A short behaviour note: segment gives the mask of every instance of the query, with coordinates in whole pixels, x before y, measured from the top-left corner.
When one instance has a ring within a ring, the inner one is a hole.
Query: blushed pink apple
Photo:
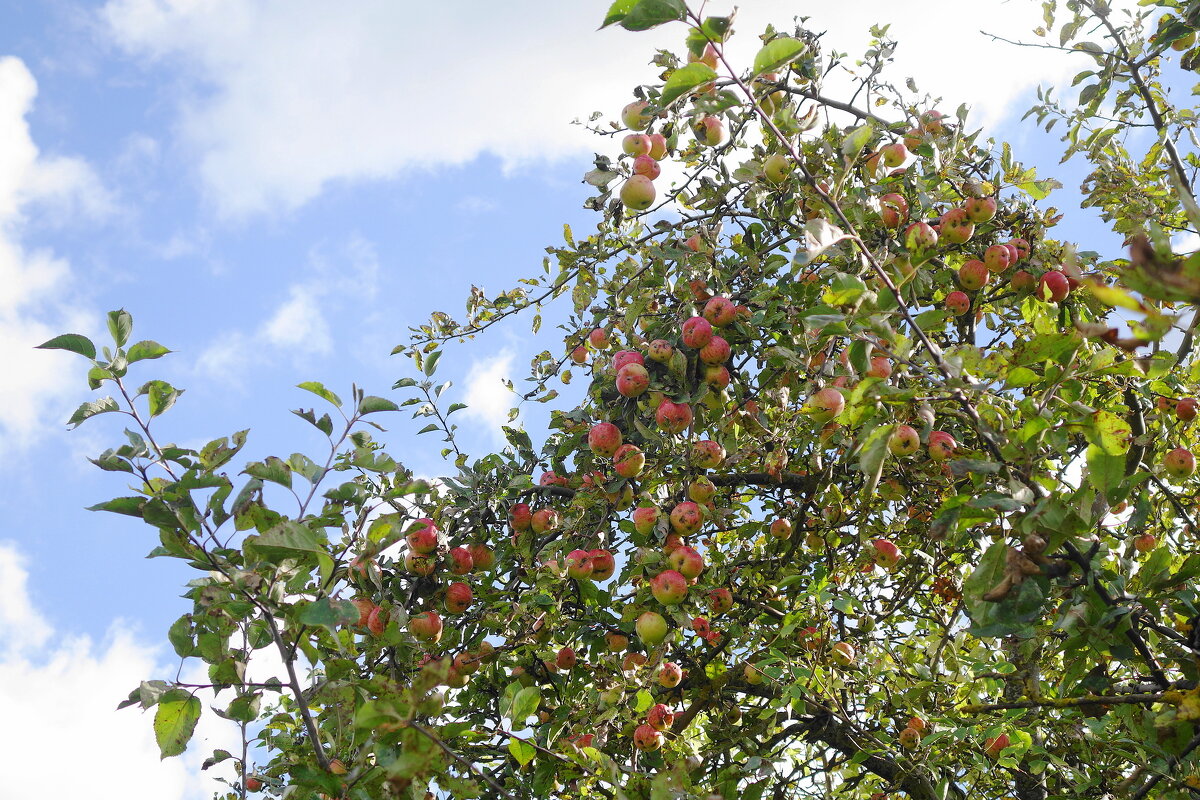
[[[1001,273],[1007,270],[1013,264],[1013,252],[1005,245],[991,245],[985,252],[983,260],[988,270],[994,273]]]
[[[733,603],[733,599],[731,591],[723,587],[710,590],[707,595],[708,607],[711,614],[718,615],[725,613],[732,609]]]
[[[657,730],[648,724],[644,723],[636,728],[634,732],[634,744],[635,748],[641,751],[654,751],[660,749],[664,742],[663,732]]]
[[[673,346],[665,340],[661,339],[657,339],[650,342],[647,348],[647,354],[650,359],[658,363],[665,364],[669,362],[674,352]]]
[[[646,462],[645,456],[641,449],[631,444],[624,444],[616,450],[613,456],[614,468],[618,475],[625,478],[634,478],[641,474]]]
[[[560,516],[557,510],[550,508],[543,508],[533,513],[531,521],[531,527],[534,533],[540,535],[552,530],[557,529],[560,521]]]
[[[902,195],[895,193],[884,194],[880,199],[881,211],[880,209],[881,220],[886,228],[897,229],[908,219],[909,206],[906,200]]]
[[[923,221],[911,224],[905,231],[905,248],[909,251],[915,253],[925,253],[935,248],[938,242],[938,233],[927,223]]]
[[[450,572],[456,575],[464,575],[470,573],[474,568],[474,560],[468,548],[460,546],[450,549],[447,555],[447,560],[450,568]]]
[[[436,612],[426,611],[411,617],[408,624],[408,632],[418,640],[435,643],[440,640],[443,630],[441,618]]]
[[[986,223],[995,217],[997,210],[997,203],[995,198],[991,197],[984,197],[982,198],[970,198],[966,200],[964,207],[967,217],[972,223],[979,224]]]
[[[700,530],[703,523],[703,515],[698,504],[691,501],[684,501],[677,504],[670,513],[670,520],[671,528],[681,536],[687,536],[695,534]]]
[[[510,506],[509,513],[510,524],[514,531],[520,532],[530,529],[532,518],[532,510],[528,504],[521,502]]]
[[[683,676],[682,668],[674,662],[667,661],[662,663],[657,678],[659,684],[665,688],[673,688],[677,686],[681,683]],[[668,728],[671,723],[667,723]]]
[[[567,554],[565,561],[568,577],[578,580],[582,580],[590,578],[593,572],[593,568],[590,551],[581,549],[576,549]]]
[[[702,469],[714,469],[720,466],[725,459],[726,455],[725,449],[717,442],[709,440],[701,440],[693,443],[691,451],[692,463]]]
[[[620,199],[627,208],[638,211],[646,210],[653,204],[656,196],[656,190],[651,179],[641,174],[634,174],[626,180],[620,191]]]
[[[704,382],[715,390],[719,391],[728,387],[731,381],[731,375],[727,367],[723,365],[713,364],[709,364],[705,366],[703,376]]]
[[[704,560],[700,553],[690,546],[682,545],[673,550],[668,557],[668,562],[672,568],[688,579],[698,578],[703,571],[705,566]]]
[[[773,520],[769,527],[769,532],[772,537],[779,540],[785,540],[791,538],[793,531],[792,523],[788,520],[783,518],[778,518]]]
[[[668,151],[666,138],[663,134],[655,133],[649,135],[651,143],[651,148],[648,154],[657,161],[662,161]]]
[[[971,239],[974,233],[974,224],[968,217],[965,210],[961,208],[955,208],[947,211],[940,217],[940,237],[947,242],[954,244],[962,244]]]
[[[1038,284],[1036,294],[1038,298],[1044,301],[1059,303],[1069,295],[1071,287],[1066,276],[1061,271],[1051,270],[1043,274]]]
[[[491,548],[486,544],[482,543],[472,543],[468,548],[472,558],[474,571],[490,571],[495,564],[495,555]]]
[[[920,447],[920,438],[918,432],[912,427],[908,425],[898,425],[889,439],[888,446],[890,452],[894,455],[903,457],[913,455]]]
[[[640,175],[645,177],[652,181],[660,175],[661,169],[658,161],[647,155],[638,155],[633,162],[633,171],[635,175]]]
[[[607,349],[610,343],[608,332],[602,328],[595,328],[588,334],[588,340],[592,347],[599,350]]]
[[[686,597],[688,589],[687,579],[676,570],[668,569],[650,579],[651,591],[656,600],[664,605],[676,605],[683,601]]]
[[[970,298],[963,291],[955,290],[946,296],[944,302],[946,309],[956,316],[963,316],[970,310],[971,304]]]
[[[431,519],[423,518],[416,520],[406,537],[407,544],[412,551],[421,554],[433,553],[438,548],[438,530]]]
[[[691,500],[699,504],[704,504],[709,502],[716,494],[716,486],[707,476],[700,476],[688,484],[688,495]]]
[[[1188,448],[1178,447],[1166,453],[1163,459],[1163,468],[1168,477],[1177,483],[1182,481],[1194,474],[1196,467],[1194,454]]]
[[[824,423],[834,419],[842,413],[845,407],[845,399],[843,395],[837,388],[827,387],[813,394],[803,406],[815,421]]]
[[[404,560],[405,567],[407,571],[420,576],[428,576],[433,574],[436,569],[437,562],[432,554],[422,554],[410,550],[405,553]]]
[[[605,581],[615,573],[615,559],[612,553],[606,549],[594,549],[590,551],[592,567],[591,580],[599,582]]]
[[[965,291],[977,291],[987,284],[991,274],[984,262],[977,260],[969,260],[960,267],[958,273],[958,282]]]
[[[650,124],[652,117],[646,113],[649,104],[645,101],[635,101],[626,105],[623,109],[621,114],[621,118],[626,127],[636,131],[644,130]]]
[[[646,535],[650,534],[654,529],[660,515],[660,510],[656,507],[640,507],[634,510],[632,516],[635,529],[639,534]]]
[[[629,364],[644,364],[644,358],[640,352],[632,350],[621,350],[614,354],[612,360],[612,368],[614,372],[618,372],[625,366]]]
[[[957,449],[958,445],[956,441],[952,435],[943,431],[934,431],[930,433],[927,446],[929,456],[932,460],[939,461],[945,460],[951,457]]]
[[[693,349],[700,349],[709,343],[713,335],[712,324],[702,316],[691,317],[683,323],[681,330],[681,340],[684,345]]]
[[[604,457],[612,457],[622,445],[622,435],[620,430],[614,423],[602,422],[593,425],[589,431],[587,439],[589,448],[594,454]]]
[[[871,541],[870,546],[870,556],[877,564],[885,569],[890,569],[898,564],[901,558],[901,554],[898,547],[891,541],[884,539],[876,539]]]
[[[722,364],[729,359],[731,352],[731,348],[727,340],[720,336],[713,335],[707,344],[702,347],[699,354],[701,361],[706,364],[715,365]]]
[[[711,325],[720,327],[731,324],[736,316],[736,305],[726,297],[714,296],[707,301],[703,309],[702,315]]]
[[[632,133],[625,136],[622,140],[622,151],[626,154],[633,156],[639,156],[649,154],[652,147],[652,143],[650,137],[645,134]]]
[[[1037,280],[1032,274],[1025,270],[1018,270],[1012,276],[1010,280],[1010,287],[1017,293],[1021,295],[1026,295],[1032,293],[1035,289],[1037,285]]]
[[[689,404],[683,403],[676,403],[664,399],[659,405],[656,411],[656,421],[659,427],[666,432],[676,434],[681,433],[689,427],[693,420],[693,413]]]
[[[447,589],[445,600],[445,606],[447,611],[452,614],[465,612],[469,607],[473,600],[473,593],[470,587],[466,583],[460,582],[453,582]]]
[[[633,398],[645,393],[649,386],[650,377],[648,372],[642,364],[632,363],[624,366],[617,373],[615,383],[618,393],[625,397]]]

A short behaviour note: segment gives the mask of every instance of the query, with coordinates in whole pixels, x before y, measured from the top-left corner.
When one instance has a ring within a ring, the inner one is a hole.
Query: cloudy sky
[[[599,110],[615,116],[635,84],[655,79],[648,61],[656,47],[682,48],[682,27],[638,35],[597,28],[607,1],[471,0],[418,4],[373,0],[336,4],[314,0],[113,0],[101,2],[0,0],[0,425],[0,718],[0,749],[23,767],[7,771],[0,800],[32,797],[52,779],[58,796],[167,800],[212,796],[198,762],[229,733],[213,722],[200,728],[208,748],[159,764],[148,718],[113,708],[141,679],[176,675],[164,632],[187,607],[177,598],[187,574],[173,564],[144,560],[155,535],[125,518],[104,518],[83,508],[123,492],[124,482],[84,461],[121,437],[120,424],[101,417],[68,436],[63,422],[88,393],[78,357],[31,349],[54,334],[70,330],[101,337],[104,311],[123,306],[135,316],[135,338],[154,338],[178,352],[140,371],[189,390],[163,424],[161,437],[192,446],[249,426],[251,457],[318,448],[310,429],[287,411],[311,400],[294,386],[318,379],[344,394],[352,382],[383,395],[407,366],[387,353],[435,308],[460,312],[472,283],[494,292],[539,269],[545,246],[559,243],[564,221],[581,231],[593,226],[580,180],[596,150],[611,147],[571,122]],[[1079,176],[1059,171],[1051,140],[1015,126],[1038,81],[1056,82],[1084,67],[1058,54],[994,46],[977,29],[1025,39],[1041,17],[1033,0],[885,0],[824,4],[750,0],[741,11],[733,55],[747,61],[766,22],[788,26],[798,7],[814,10],[810,27],[829,30],[826,45],[855,53],[871,21],[888,22],[901,45],[896,76],[913,75],[922,89],[974,106],[974,121],[1017,143],[1027,159],[1073,186]],[[501,384],[541,349],[561,346],[553,333],[538,341],[516,324],[447,354],[440,372],[456,382],[451,399],[472,404],[461,417],[464,440],[476,453],[492,444],[509,403]],[[397,417],[388,436],[391,452],[421,474],[440,473],[436,444]],[[1088,219],[1074,214],[1068,230],[1088,232]],[[1069,208],[1069,190],[1053,199]]]

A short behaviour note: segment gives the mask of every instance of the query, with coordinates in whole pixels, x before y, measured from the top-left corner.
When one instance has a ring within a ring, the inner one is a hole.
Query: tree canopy
[[[144,374],[167,347],[134,337],[128,312],[109,314],[110,346],[70,333],[43,344],[85,356],[89,387],[110,392],[79,407],[71,426],[103,413],[129,415],[127,440],[94,458],[99,468],[125,474],[134,492],[94,507],[139,518],[159,533],[153,555],[181,559],[197,571],[186,592],[194,606],[167,633],[178,657],[207,664],[208,686],[148,679],[122,704],[149,710],[163,756],[182,753],[202,712],[241,726],[242,752],[215,751],[208,763],[233,762],[229,797],[346,798],[820,798],[1163,798],[1200,796],[1200,616],[1196,476],[1200,254],[1176,253],[1171,243],[1199,230],[1193,107],[1175,105],[1169,90],[1197,68],[1195,4],[1158,0],[1121,13],[1102,0],[1041,3],[1037,45],[1090,61],[1068,91],[1041,91],[1030,122],[1063,129],[1064,157],[1087,160],[1086,204],[1127,241],[1128,253],[1100,253],[1054,237],[1059,211],[1043,203],[1057,184],[972,127],[966,109],[935,102],[888,72],[895,44],[882,27],[854,63],[803,25],[767,30],[752,64],[733,63],[724,50],[736,20],[699,14],[682,0],[617,0],[602,22],[636,32],[666,24],[679,33],[679,50],[653,54],[659,76],[610,119],[593,119],[600,153],[585,176],[598,224],[549,249],[546,270],[499,294],[472,291],[464,318],[437,311],[395,350],[414,365],[391,399],[304,383],[316,406],[294,411],[328,438],[328,450],[237,464],[246,430],[192,449],[159,440],[153,427],[182,391]],[[462,452],[437,373],[443,352],[509,318],[528,317],[536,333],[544,313],[564,320],[565,339],[534,358],[523,398],[551,409],[547,430],[503,429],[509,446],[481,456]],[[424,481],[387,453],[383,420],[408,411],[442,447],[447,474]],[[852,62],[857,76],[848,96],[827,95],[830,73]],[[280,677],[250,683],[247,666],[264,659],[282,662]]]

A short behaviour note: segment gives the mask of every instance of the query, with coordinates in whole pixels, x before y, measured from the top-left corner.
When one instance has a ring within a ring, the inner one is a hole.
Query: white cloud
[[[297,207],[319,194],[330,181],[387,179],[402,173],[427,174],[434,166],[463,164],[486,152],[499,155],[510,169],[536,169],[547,161],[613,147],[570,120],[587,119],[596,108],[614,116],[637,83],[655,80],[656,70],[647,63],[656,47],[682,48],[683,25],[668,25],[647,34],[595,30],[609,2],[548,2],[400,4],[387,0],[333,6],[321,0],[109,0],[100,13],[103,27],[121,49],[148,62],[183,68],[195,84],[180,102],[180,129],[186,145],[197,153],[200,179],[221,213],[236,216]],[[914,75],[921,89],[945,95],[948,112],[964,100],[976,106],[976,123],[999,120],[1023,91],[1040,81],[1054,81],[1081,68],[1078,59],[1048,50],[1020,49],[990,42],[978,29],[1027,41],[1041,17],[1035,4],[984,0],[966,6],[959,0],[927,0],[917,12],[891,0],[859,0],[812,10],[811,28],[831,30],[824,43],[850,53],[849,69],[865,43],[870,22],[892,23],[890,34],[900,42],[893,79]],[[767,22],[786,28],[797,9],[793,1],[763,0],[740,8],[730,53],[739,64],[749,64]],[[710,14],[729,10],[723,3],[706,9]]]
[[[262,334],[276,347],[302,353],[325,354],[331,351],[332,347],[328,325],[318,305],[315,289],[307,286],[293,286],[288,299],[263,326]]]
[[[216,747],[231,748],[237,740],[236,728],[206,710],[185,756],[161,761],[154,739],[151,712],[115,708],[142,679],[174,673],[171,665],[162,663],[163,649],[139,640],[123,620],[114,621],[102,642],[54,629],[34,606],[27,589],[28,573],[21,557],[12,544],[0,542],[0,705],[9,724],[0,726],[0,748],[19,769],[7,770],[0,796],[11,798],[44,796],[52,784],[54,796],[122,800],[206,800],[221,788],[213,779],[220,768],[201,773],[200,761]],[[69,750],[70,769],[63,769],[63,749]]]
[[[0,442],[23,447],[43,435],[51,424],[59,425],[66,396],[81,385],[77,357],[33,350],[37,344],[67,330],[83,331],[95,318],[80,307],[66,262],[47,249],[30,249],[22,242],[35,210],[37,223],[45,228],[70,224],[82,217],[101,218],[113,210],[112,200],[88,165],[79,159],[42,155],[32,139],[27,119],[37,93],[37,82],[21,60],[4,56],[0,60],[0,360],[7,372],[0,388]]]
[[[512,350],[505,348],[487,360],[473,360],[466,376],[464,398],[467,408],[458,413],[465,418],[475,420],[488,428],[490,432],[503,441],[501,426],[509,424],[508,417],[509,411],[519,399],[502,381],[509,379],[515,354]]]

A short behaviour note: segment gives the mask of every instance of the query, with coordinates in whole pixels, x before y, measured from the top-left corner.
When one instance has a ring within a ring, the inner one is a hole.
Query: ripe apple
[[[990,278],[990,273],[984,262],[977,260],[969,260],[962,265],[958,272],[958,282],[965,291],[977,291],[987,284]]]
[[[510,525],[514,531],[520,532],[529,530],[531,526],[533,512],[528,504],[522,502],[512,505],[509,510]]]
[[[481,666],[481,660],[477,654],[467,651],[462,651],[455,655],[452,661],[452,668],[463,675],[470,675],[476,672]]]
[[[539,485],[544,486],[555,486],[568,487],[568,481],[565,476],[560,476],[552,470],[543,473],[539,480]]]
[[[634,744],[637,749],[643,751],[654,751],[659,749],[663,746],[664,740],[663,733],[650,725],[645,723],[640,725],[635,729],[634,736]]]
[[[764,678],[763,674],[756,665],[747,662],[743,667],[743,676],[747,683],[751,685],[758,685],[762,683]]]
[[[614,469],[620,477],[633,478],[641,474],[646,462],[645,456],[641,449],[631,444],[624,444],[613,454]]]
[[[1133,544],[1135,549],[1138,553],[1145,554],[1154,550],[1157,545],[1157,539],[1153,534],[1147,533],[1143,533],[1134,539]]]
[[[911,224],[905,231],[905,247],[908,251],[919,254],[927,252],[935,248],[938,242],[938,233],[927,223],[922,221]]]
[[[409,548],[419,554],[428,554],[436,551],[438,544],[438,530],[433,521],[427,518],[423,518],[416,521],[406,537]]]
[[[614,574],[616,566],[614,556],[609,550],[603,549],[594,549],[590,551],[592,567],[591,579],[598,582],[606,580]]]
[[[357,622],[352,624],[360,629],[366,628],[371,613],[376,607],[375,603],[371,600],[367,598],[355,598],[350,601],[359,610],[359,618]]]
[[[956,208],[946,211],[940,218],[940,237],[946,241],[955,244],[962,244],[971,239],[974,233],[974,223],[969,219],[965,210],[961,208]]]
[[[411,617],[408,624],[408,631],[415,638],[422,641],[434,643],[440,640],[443,628],[441,618],[436,612],[426,611]]]
[[[542,508],[532,514],[531,527],[534,533],[540,535],[557,528],[560,522],[560,516],[557,510],[550,508]]]
[[[1031,250],[1031,246],[1028,240],[1018,237],[1009,241],[1007,245],[1016,249],[1017,253],[1014,263],[1018,262],[1025,259],[1029,256]]]
[[[369,615],[366,626],[369,632],[377,637],[382,636],[386,629],[387,623],[390,618],[390,614],[389,610],[381,606],[374,607]]]
[[[705,145],[714,147],[719,145],[725,140],[726,134],[722,121],[717,117],[709,115],[702,118],[693,124],[693,131],[698,142]]]
[[[902,195],[895,193],[884,194],[880,199],[880,213],[883,224],[886,228],[897,229],[907,220],[909,209],[908,203]]]
[[[657,731],[665,731],[673,725],[675,714],[665,705],[660,703],[652,706],[647,712],[646,723]]]
[[[450,550],[447,555],[451,573],[458,575],[464,575],[470,573],[474,568],[474,560],[468,548],[459,546]]]
[[[421,554],[410,550],[405,553],[404,559],[405,569],[415,575],[426,576],[432,575],[436,569],[437,563],[435,557],[431,554]]]
[[[1015,272],[1011,278],[1010,283],[1011,288],[1017,293],[1021,295],[1027,295],[1033,292],[1037,285],[1037,280],[1032,274],[1027,271],[1022,269]]]
[[[674,352],[673,346],[667,341],[660,339],[656,339],[649,343],[647,350],[648,357],[655,362],[665,364],[669,362]]]
[[[808,412],[814,421],[823,423],[831,420],[840,415],[845,407],[845,398],[837,388],[827,387],[813,394],[804,405],[804,409]]]
[[[654,529],[656,525],[661,511],[656,507],[639,507],[633,511],[632,518],[635,529],[638,533],[644,536],[650,534]]]
[[[1061,271],[1051,270],[1043,274],[1039,281],[1036,293],[1037,297],[1043,301],[1059,303],[1069,295],[1071,288],[1067,278]]]
[[[899,548],[891,541],[884,539],[876,539],[870,542],[871,549],[869,555],[878,565],[885,569],[890,569],[898,564],[901,558],[901,554]]]
[[[929,456],[932,460],[941,461],[950,458],[954,453],[958,446],[956,441],[951,434],[941,431],[934,431],[930,433],[927,446]]]
[[[733,599],[731,591],[727,588],[721,587],[710,590],[707,595],[708,605],[710,613],[714,615],[718,615],[729,611],[733,605]]]
[[[725,459],[726,454],[724,449],[719,443],[709,440],[700,440],[692,444],[691,453],[692,463],[702,469],[716,469]]]
[[[634,101],[625,106],[621,113],[621,118],[626,127],[636,131],[644,130],[650,124],[652,117],[646,113],[649,104],[645,101]]]
[[[565,561],[568,577],[578,580],[582,580],[590,578],[593,572],[593,568],[590,551],[581,549],[576,549],[567,554]]]
[[[622,652],[628,647],[629,641],[628,637],[623,634],[615,632],[610,632],[605,635],[605,641],[608,651],[615,653]]]
[[[696,578],[703,572],[705,565],[704,559],[698,551],[688,545],[679,545],[668,556],[668,562],[673,570],[677,571],[685,578],[690,580]]]
[[[693,414],[690,405],[683,403],[675,403],[664,399],[659,405],[656,411],[656,421],[659,427],[667,433],[678,434],[686,430],[692,424]]]
[[[941,135],[947,131],[943,122],[946,116],[936,110],[929,110],[921,114],[919,118],[919,123],[921,130],[927,134],[936,135]]]
[[[674,662],[667,661],[662,663],[658,675],[658,683],[665,688],[673,688],[677,686],[681,683],[683,676],[682,668]]]
[[[705,617],[694,617],[691,622],[692,630],[699,635],[704,636],[710,632],[710,623]]]
[[[792,169],[793,165],[789,158],[779,153],[771,153],[763,162],[762,168],[764,175],[768,181],[774,184],[781,184],[786,181]]]
[[[570,357],[573,362],[577,364],[584,364],[587,362],[588,354],[587,348],[583,345],[579,345],[571,351]]]
[[[577,662],[577,657],[575,652],[570,646],[565,646],[560,649],[556,655],[555,662],[556,667],[561,670],[569,670],[575,666]]]
[[[834,664],[843,668],[852,666],[855,662],[856,656],[855,650],[851,644],[843,641],[835,643],[832,647],[830,652],[831,658]]]
[[[903,143],[897,142],[885,146],[881,148],[882,160],[885,166],[892,168],[900,167],[908,158],[909,154],[907,149]]]
[[[662,615],[652,611],[645,611],[635,621],[635,629],[638,636],[645,645],[652,647],[656,646],[664,641],[668,632],[667,622]]]
[[[612,457],[622,445],[622,435],[620,430],[614,423],[602,422],[593,425],[589,431],[587,439],[589,448],[594,454],[604,457]]]
[[[625,397],[632,398],[640,396],[648,389],[650,380],[649,373],[643,365],[635,363],[630,363],[621,368],[617,373],[615,383],[618,393]]]
[[[983,260],[988,270],[995,273],[1001,273],[1007,270],[1013,263],[1013,252],[1005,245],[991,245],[985,252]]]
[[[903,457],[916,453],[920,446],[920,438],[918,432],[909,425],[898,425],[891,435],[888,445],[890,452],[894,455]]]
[[[910,727],[901,731],[898,738],[900,746],[907,750],[916,750],[920,745],[921,736],[920,732]]]
[[[1186,397],[1180,399],[1175,406],[1175,415],[1179,420],[1187,422],[1193,420],[1197,416],[1198,406],[1197,399],[1192,397]]]
[[[713,365],[717,365],[722,364],[729,359],[731,352],[731,348],[727,340],[717,335],[713,335],[707,344],[702,347],[699,354],[701,361],[706,364]]]
[[[700,477],[691,482],[688,487],[688,495],[691,500],[699,504],[708,503],[716,494],[717,488],[713,482],[708,477]]]
[[[445,599],[445,605],[447,612],[452,614],[465,612],[469,607],[473,600],[473,593],[471,589],[467,584],[460,582],[454,582],[447,589]]]
[[[660,175],[661,169],[658,161],[647,155],[639,155],[634,158],[633,165],[633,174],[643,176],[652,181]]]
[[[656,195],[656,191],[652,180],[643,174],[634,174],[625,181],[620,192],[620,198],[623,204],[631,210],[640,211],[648,209],[654,202]]]
[[[731,375],[727,367],[722,365],[709,364],[705,366],[703,377],[704,382],[718,392],[728,387],[731,381]],[[707,396],[706,401],[711,407],[718,407],[712,405],[715,400],[719,404],[720,398],[711,394]]]
[[[620,371],[625,365],[633,363],[640,364],[644,364],[644,358],[640,352],[632,350],[620,350],[613,355],[612,362],[612,368],[614,373]]]
[[[251,792],[255,792],[260,791],[263,785],[262,781],[258,778],[253,776],[247,776],[243,781],[246,791]]]
[[[726,297],[714,296],[707,301],[701,314],[713,326],[723,327],[732,323],[736,317],[736,305]]]
[[[1002,751],[1010,745],[1010,739],[1007,733],[1003,733],[996,737],[990,737],[985,740],[985,745],[984,749],[986,754],[993,759],[997,759]]]
[[[696,316],[685,321],[681,328],[681,339],[684,345],[693,349],[700,349],[709,343],[713,335],[712,324],[702,316]]]
[[[468,546],[468,551],[471,556],[474,570],[483,572],[491,570],[495,564],[495,555],[491,548],[486,544],[482,543],[474,543]]]
[[[769,532],[771,536],[779,540],[786,540],[791,538],[793,531],[792,523],[788,519],[778,518],[773,520],[769,527]]]
[[[665,605],[676,605],[683,601],[686,597],[688,589],[687,579],[676,570],[668,569],[653,577],[650,581],[651,591],[656,600]]]
[[[970,298],[962,291],[955,290],[947,295],[944,302],[945,306],[950,312],[956,316],[963,316],[970,310],[971,304]]]
[[[663,134],[655,133],[649,135],[651,143],[651,148],[648,154],[657,161],[662,161],[667,154],[668,149],[666,137]]]
[[[893,370],[891,361],[887,357],[881,356],[876,356],[871,358],[870,365],[866,371],[867,376],[885,380],[891,376]]]
[[[633,156],[639,156],[649,154],[652,147],[652,143],[650,137],[645,134],[632,133],[625,136],[622,141],[622,151],[626,154]]]
[[[606,349],[610,344],[608,332],[602,328],[595,328],[588,334],[588,340],[592,347],[599,350]]]
[[[676,505],[670,513],[670,522],[672,530],[681,536],[688,536],[696,533],[701,529],[703,522],[703,515],[697,503],[690,501],[683,501]]]
[[[967,217],[972,223],[979,224],[987,222],[995,217],[997,210],[997,202],[995,198],[991,197],[983,197],[981,198],[968,198],[965,204],[964,208]]]
[[[1188,449],[1179,447],[1172,450],[1165,455],[1163,461],[1163,467],[1168,477],[1178,484],[1195,473],[1196,466],[1194,454]]]

